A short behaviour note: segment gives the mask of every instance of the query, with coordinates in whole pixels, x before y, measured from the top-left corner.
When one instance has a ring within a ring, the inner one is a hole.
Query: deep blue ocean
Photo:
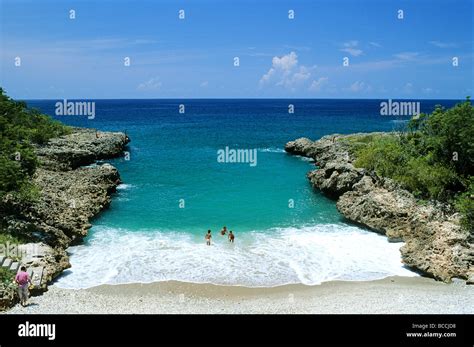
[[[89,287],[104,283],[120,283],[174,280],[248,286],[272,286],[290,283],[316,284],[331,280],[368,280],[394,275],[415,275],[400,265],[399,244],[388,243],[385,237],[346,223],[336,210],[335,203],[312,189],[305,175],[315,165],[304,158],[287,155],[283,149],[286,142],[301,137],[317,139],[327,134],[402,130],[409,116],[380,116],[380,100],[341,100],[223,99],[159,100],[86,100],[95,102],[95,119],[89,119],[85,116],[55,116],[55,103],[61,100],[29,100],[28,104],[70,125],[125,132],[132,138],[129,147],[130,159],[121,158],[109,161],[118,168],[123,181],[110,207],[92,222],[93,226],[83,245],[70,248],[72,268],[57,284],[66,287]],[[255,165],[217,161],[218,151],[226,149],[257,150]],[[437,103],[449,108],[457,102],[444,100],[420,100],[421,112],[431,112]],[[225,225],[236,234],[235,244],[231,244],[217,232]],[[212,229],[213,241],[210,247],[205,245],[204,234],[208,229]],[[287,112],[290,104],[294,105],[294,114]],[[179,105],[185,105],[184,113],[179,112]]]

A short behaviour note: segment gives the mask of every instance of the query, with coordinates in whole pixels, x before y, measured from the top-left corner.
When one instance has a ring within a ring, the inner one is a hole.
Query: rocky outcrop
[[[390,241],[404,241],[405,245],[401,248],[402,260],[408,266],[440,280],[449,281],[454,277],[469,279],[474,277],[474,250],[471,236],[468,231],[461,228],[459,222],[460,216],[446,206],[436,203],[422,204],[409,192],[403,189],[392,180],[378,176],[373,172],[354,167],[354,157],[351,153],[348,139],[354,141],[369,134],[356,134],[352,135],[330,135],[313,142],[306,137],[286,143],[285,150],[289,153],[309,157],[315,160],[317,169],[307,174],[313,186],[332,198],[337,199],[337,208],[346,219],[387,236]],[[391,136],[385,133],[372,133],[371,135]]]
[[[313,158],[318,169],[307,174],[313,186],[332,198],[337,198],[346,192],[351,190],[353,185],[359,181],[364,176],[365,170],[353,167],[353,159],[345,142],[340,140],[348,136],[338,135],[323,136],[319,141],[314,142],[306,138],[302,138],[288,142],[285,146],[285,151],[292,154]]]
[[[14,305],[18,300],[17,292],[16,288],[12,285],[0,285],[0,311],[3,311],[8,309]]]
[[[74,169],[80,166],[88,165],[97,160],[114,158],[122,155],[124,147],[129,141],[126,134],[118,132],[104,132],[93,129],[77,128],[73,128],[73,133],[69,135],[51,139],[46,146],[38,146],[36,151],[43,168],[57,171]]]
[[[81,240],[86,234],[90,227],[89,220],[95,215],[110,204],[110,196],[120,182],[119,172],[109,164],[96,164],[95,160],[116,157],[122,155],[124,148],[129,141],[128,137],[124,133],[97,132],[93,129],[74,128],[74,133],[59,138],[50,140],[46,145],[37,149],[40,165],[34,174],[33,181],[40,190],[38,200],[26,206],[7,195],[2,202],[2,218],[7,231],[31,240],[43,242],[53,247],[66,248],[71,244]]]
[[[351,190],[339,197],[337,204],[338,210],[348,219],[352,221],[366,226],[375,231],[385,234],[393,241],[398,241],[402,239],[404,231],[408,229],[411,223],[412,211],[418,207],[416,200],[411,194],[400,188],[389,179],[380,179],[376,176],[371,176],[365,175],[351,186]]]
[[[81,240],[85,236],[90,227],[89,220],[110,204],[110,194],[114,192],[116,186],[121,182],[118,172],[113,166],[106,164],[76,168],[75,170],[61,171],[46,170],[40,167],[35,174],[34,181],[41,192],[38,201],[28,206],[16,206],[12,203],[14,209],[20,212],[10,217],[7,222],[7,230],[32,240],[38,240],[55,247],[66,248],[71,244]]]
[[[8,233],[31,241],[30,245],[22,245],[23,256],[21,262],[32,268],[41,268],[41,279],[39,287],[45,289],[47,284],[65,269],[70,266],[65,249],[71,245],[80,242],[91,226],[89,220],[110,204],[112,194],[120,182],[120,177],[116,168],[106,163],[98,164],[95,160],[106,159],[121,156],[129,138],[122,132],[99,132],[93,129],[74,128],[72,134],[52,139],[45,145],[36,149],[40,165],[34,174],[33,181],[39,189],[38,199],[34,203],[24,204],[7,195],[0,203],[0,213],[3,229]]]

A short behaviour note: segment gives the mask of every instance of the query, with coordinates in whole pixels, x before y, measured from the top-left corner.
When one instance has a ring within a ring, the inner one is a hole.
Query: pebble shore
[[[422,277],[390,277],[382,280],[362,282],[335,281],[313,286],[307,286],[298,284],[269,288],[253,288],[177,282],[173,281],[145,284],[104,285],[87,289],[62,289],[53,284],[44,295],[31,298],[29,306],[25,308],[18,305],[5,313],[10,314],[177,314],[323,314],[474,314],[474,286],[468,285],[461,281],[448,284]]]

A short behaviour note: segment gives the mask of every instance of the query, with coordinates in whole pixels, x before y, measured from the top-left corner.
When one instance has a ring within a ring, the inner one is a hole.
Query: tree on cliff
[[[0,88],[0,200],[7,194],[10,193],[24,199],[30,199],[34,190],[30,178],[35,171],[38,163],[34,149],[35,144],[41,145],[47,142],[50,138],[62,135],[69,132],[69,128],[56,121],[52,120],[49,116],[42,114],[37,110],[28,108],[26,103],[13,100],[7,96],[2,88]]]

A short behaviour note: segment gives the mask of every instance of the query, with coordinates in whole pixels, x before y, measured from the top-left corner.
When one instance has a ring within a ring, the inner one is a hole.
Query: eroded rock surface
[[[373,172],[354,166],[354,158],[349,149],[347,140],[360,136],[365,136],[369,134],[339,135],[323,136],[320,140],[314,142],[306,138],[302,138],[286,143],[285,150],[289,153],[314,159],[317,169],[308,173],[308,177],[312,185],[330,197],[337,200],[337,208],[346,219],[385,235],[392,241],[404,241],[405,245],[401,248],[402,260],[407,265],[437,279],[449,281],[454,277],[464,278],[472,283],[474,276],[474,252],[472,235],[460,227],[460,216],[448,207],[437,203],[422,204],[410,193],[388,178],[379,177]],[[372,135],[391,136],[385,133],[372,133]]]

